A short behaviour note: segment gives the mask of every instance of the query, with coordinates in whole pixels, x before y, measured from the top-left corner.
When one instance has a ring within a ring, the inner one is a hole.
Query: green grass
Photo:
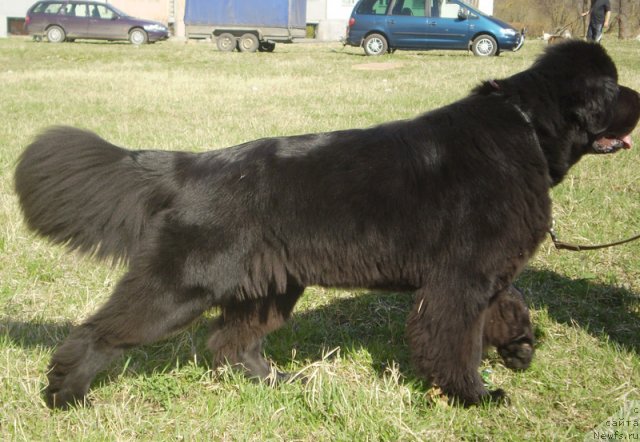
[[[89,396],[94,406],[65,412],[50,412],[40,398],[50,353],[72,327],[105,301],[122,271],[70,253],[32,236],[24,227],[12,187],[13,169],[20,152],[39,130],[58,123],[91,129],[112,142],[134,148],[201,150],[222,147],[265,136],[294,134],[367,126],[390,119],[408,118],[462,97],[481,80],[506,76],[527,68],[544,47],[541,42],[529,41],[522,51],[484,60],[459,52],[402,52],[376,59],[362,57],[362,50],[323,44],[279,45],[273,54],[220,54],[209,44],[168,42],[136,48],[126,44],[83,43],[52,45],[17,38],[0,40],[0,380],[0,440],[344,440],[578,440],[629,401],[640,398],[640,242],[596,252],[558,252],[546,241],[518,282],[531,305],[539,343],[533,366],[523,374],[508,371],[494,354],[481,366],[488,384],[505,388],[512,398],[509,407],[451,408],[413,375],[404,335],[404,321],[412,300],[407,295],[308,288],[288,326],[270,336],[266,352],[283,369],[304,372],[311,381],[272,388],[247,382],[231,373],[211,373],[206,345],[206,319],[167,341],[130,351],[97,379]],[[640,155],[637,149],[613,156],[586,158],[553,193],[558,232],[566,241],[605,242],[640,232]],[[605,43],[619,67],[621,82],[640,91],[640,60],[637,43],[610,41]]]

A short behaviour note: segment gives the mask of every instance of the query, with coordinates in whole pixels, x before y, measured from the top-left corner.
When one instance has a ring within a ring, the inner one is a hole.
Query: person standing
[[[587,34],[587,40],[599,43],[602,37],[603,30],[609,26],[609,22],[611,15],[611,9],[610,0],[591,0],[591,9],[581,14],[583,17],[590,13],[589,24]]]

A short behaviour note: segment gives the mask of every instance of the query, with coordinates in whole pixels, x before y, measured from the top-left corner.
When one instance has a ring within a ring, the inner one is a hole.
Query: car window
[[[75,8],[75,4],[67,4],[63,6],[62,6],[58,12],[58,14],[64,15],[68,15],[72,16],[75,15],[74,8]]]
[[[425,8],[425,0],[397,0],[393,8],[392,13],[393,15],[416,16],[425,16],[427,11]]]
[[[60,9],[62,5],[62,3],[41,3],[35,6],[33,10],[34,13],[57,14]]]
[[[363,0],[359,5],[357,11],[358,14],[369,15],[385,15],[391,0]]]
[[[67,4],[60,9],[59,14],[64,15],[80,17],[89,17],[89,8],[87,4]]]
[[[450,3],[446,0],[443,0],[440,9],[440,18],[458,18],[458,14],[460,10],[460,5],[455,3]]]
[[[426,5],[427,3],[427,8],[426,12],[432,17],[440,17],[440,4],[441,4],[443,0],[427,0]]]
[[[113,19],[117,15],[114,11],[107,7],[102,5],[91,5],[91,17],[94,18],[109,20]]]
[[[89,17],[90,15],[89,10],[89,6],[86,4],[76,4],[74,12],[76,17]]]

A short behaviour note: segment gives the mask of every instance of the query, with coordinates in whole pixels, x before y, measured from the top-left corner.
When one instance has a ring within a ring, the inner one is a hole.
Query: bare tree
[[[619,0],[618,9],[618,15],[617,19],[618,27],[618,39],[625,39],[630,37],[628,30],[629,28],[629,11],[631,4],[630,0],[625,1]]]
[[[550,29],[557,31],[561,29],[568,28],[574,33],[576,30],[576,24],[580,18],[580,4],[576,3],[576,0],[539,0],[538,3],[539,8],[543,11],[551,25]],[[579,0],[583,3],[588,2],[588,0]]]
[[[582,24],[583,30],[582,35],[585,39],[587,34],[588,21],[590,18],[589,14],[582,18]],[[590,1],[588,0],[582,0],[582,12],[590,11]]]
[[[541,35],[543,31],[550,32],[556,32],[564,27],[570,28],[574,36],[586,36],[589,16],[580,17],[581,13],[590,9],[592,0],[539,0],[535,2],[528,0],[494,0],[494,7],[495,15],[519,27],[526,26],[531,35]],[[615,31],[614,24],[618,25],[618,38],[629,38],[637,35],[640,31],[640,0],[611,0],[612,12],[614,17],[611,21],[611,30]]]

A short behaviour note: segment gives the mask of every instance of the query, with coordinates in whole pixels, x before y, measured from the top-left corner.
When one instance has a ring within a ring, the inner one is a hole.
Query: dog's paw
[[[82,406],[87,407],[91,405],[84,394],[74,392],[67,389],[54,389],[49,387],[44,391],[45,404],[51,409],[67,410],[73,407]]]
[[[503,360],[506,367],[516,371],[521,371],[525,370],[529,367],[534,355],[534,348],[530,340],[526,339],[519,340],[516,340],[498,348],[497,350]]]
[[[478,396],[470,397],[449,396],[449,404],[453,406],[461,406],[467,408],[474,406],[501,405],[508,405],[510,402],[508,397],[503,389],[497,389],[495,390],[486,390]]]
[[[483,397],[482,404],[485,405],[492,405],[490,404],[499,405],[510,405],[510,400],[506,393],[503,389],[498,388],[498,389],[490,391],[488,395]]]

